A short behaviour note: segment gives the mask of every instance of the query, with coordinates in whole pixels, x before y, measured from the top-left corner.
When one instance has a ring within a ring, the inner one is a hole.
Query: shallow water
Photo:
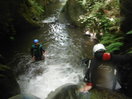
[[[24,93],[28,93],[36,96],[42,99],[45,99],[50,92],[63,85],[68,83],[72,83],[75,84],[79,82],[83,79],[83,67],[81,67],[81,60],[86,56],[88,56],[85,51],[89,50],[89,53],[92,47],[84,44],[86,44],[89,38],[84,38],[82,30],[71,25],[70,24],[66,19],[61,11],[64,4],[65,3],[61,1],[61,2],[50,6],[49,9],[47,16],[43,21],[42,19],[43,25],[41,29],[40,29],[27,34],[24,38],[25,39],[19,38],[21,39],[17,40],[22,42],[17,43],[17,46],[13,53],[15,53],[14,56],[13,63],[17,65],[17,67],[15,71],[18,76],[18,81],[20,85],[23,94]],[[32,44],[33,39],[36,39],[34,38],[38,38],[45,48],[46,49],[45,60],[46,61],[40,61],[33,63],[32,64],[30,53],[30,48]],[[93,41],[88,41],[91,42]]]

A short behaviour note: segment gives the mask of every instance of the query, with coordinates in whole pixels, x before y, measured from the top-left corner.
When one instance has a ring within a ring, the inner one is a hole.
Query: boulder
[[[18,84],[14,76],[12,71],[8,66],[0,64],[0,99],[7,99],[12,96],[16,95],[20,93],[20,89]]]

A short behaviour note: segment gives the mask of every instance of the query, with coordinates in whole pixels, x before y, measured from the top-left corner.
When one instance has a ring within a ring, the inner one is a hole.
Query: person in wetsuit
[[[86,85],[83,90],[88,91],[93,88],[94,84],[94,79],[93,81],[94,76],[94,72],[102,62],[109,62],[113,64],[115,65],[113,66],[116,66],[117,71],[119,75],[119,80],[120,80],[119,82],[121,86],[121,89],[127,96],[132,97],[131,91],[132,87],[132,71],[131,73],[132,69],[132,53],[127,54],[123,55],[118,55],[110,53],[106,53],[106,49],[103,44],[97,44],[93,46],[94,59],[91,61],[90,66],[91,67],[88,67],[87,71],[84,78],[84,83],[85,81]]]
[[[31,51],[32,59],[33,61],[38,60],[43,60],[44,58],[43,53],[44,55],[45,51],[42,45],[43,44],[39,44],[39,40],[38,39],[34,39],[33,43],[34,42],[34,44],[32,46]]]

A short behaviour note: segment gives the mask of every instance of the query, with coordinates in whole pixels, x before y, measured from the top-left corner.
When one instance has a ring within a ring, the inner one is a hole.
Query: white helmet
[[[104,50],[105,52],[106,49],[104,45],[99,43],[99,44],[94,45],[93,49],[93,53],[94,53],[100,50]]]

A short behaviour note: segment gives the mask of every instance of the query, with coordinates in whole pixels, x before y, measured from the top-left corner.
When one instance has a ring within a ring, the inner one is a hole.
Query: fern
[[[132,34],[132,30],[128,32],[126,33],[128,34]]]
[[[33,13],[37,16],[43,15],[42,14],[44,11],[43,7],[36,2],[36,0],[29,0],[29,2],[30,2],[32,6],[31,11],[32,9],[32,13]]]
[[[120,50],[120,47],[124,45],[123,44],[121,41],[125,38],[124,37],[120,37],[114,34],[106,33],[106,35],[105,33],[101,39],[101,43],[102,43],[107,46],[106,47],[108,51],[108,52],[112,52],[118,50]]]
[[[123,44],[122,42],[116,42],[114,43],[113,43],[106,47],[108,52],[112,52],[115,51],[120,50],[120,47],[124,45]]]
[[[117,42],[123,39],[125,37],[119,37],[114,34],[115,35],[108,33],[104,34],[104,35],[101,40],[101,44],[102,43],[106,45],[108,45],[112,43]]]

